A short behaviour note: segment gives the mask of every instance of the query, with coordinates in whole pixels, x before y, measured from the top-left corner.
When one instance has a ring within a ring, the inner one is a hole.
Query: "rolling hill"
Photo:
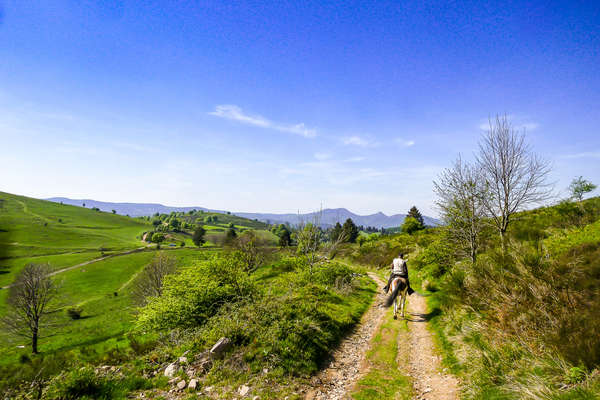
[[[343,223],[346,219],[351,218],[357,225],[370,226],[378,228],[388,228],[401,226],[406,215],[402,214],[387,215],[381,212],[369,215],[358,215],[344,208],[326,209],[321,212],[317,212],[301,214],[287,213],[266,213],[232,212],[232,214],[249,219],[270,223],[288,223],[292,225],[296,225],[302,222],[312,222],[316,220],[323,226],[332,226],[337,222]],[[194,210],[200,210],[209,212],[226,213],[226,211],[209,209],[197,206],[193,207],[172,207],[154,203],[119,203],[105,202],[88,199],[72,199],[61,197],[54,197],[46,200],[60,203],[81,206],[85,204],[87,208],[96,207],[103,211],[109,212],[114,209],[118,214],[134,216],[148,216],[156,213],[187,212]],[[435,226],[439,225],[440,221],[432,217],[424,216],[425,225]]]

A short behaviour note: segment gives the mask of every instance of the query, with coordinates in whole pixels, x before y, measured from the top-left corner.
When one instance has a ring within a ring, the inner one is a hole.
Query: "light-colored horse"
[[[387,308],[393,303],[394,307],[394,311],[393,315],[394,319],[398,319],[397,318],[398,305],[401,309],[401,317],[404,318],[405,316],[405,304],[407,295],[408,287],[406,279],[401,277],[397,277],[393,279],[390,287],[391,293],[386,300],[385,305]],[[401,295],[399,300],[398,295]]]

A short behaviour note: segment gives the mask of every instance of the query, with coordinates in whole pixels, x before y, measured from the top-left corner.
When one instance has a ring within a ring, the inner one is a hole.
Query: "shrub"
[[[114,398],[117,390],[116,383],[107,378],[97,375],[93,369],[89,367],[84,367],[66,372],[59,375],[52,380],[45,393],[47,399],[56,399],[64,400],[88,398],[89,399],[109,399]]]
[[[251,296],[255,291],[252,284],[239,261],[232,257],[214,255],[212,258],[197,265],[184,268],[180,273],[165,276],[161,296],[151,298],[146,306],[141,309],[138,319],[139,326],[155,329],[169,329],[179,327],[191,327],[203,325],[206,320],[215,314],[224,303],[236,301],[245,296]]]
[[[72,307],[66,310],[69,317],[73,320],[77,320],[81,318],[82,310],[83,312],[82,308],[76,307]]]
[[[165,235],[162,233],[157,232],[152,235],[152,242],[156,243],[160,243],[165,240]]]

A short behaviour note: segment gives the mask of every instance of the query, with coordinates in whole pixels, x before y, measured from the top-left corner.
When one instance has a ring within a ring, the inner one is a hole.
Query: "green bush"
[[[202,325],[205,321],[216,313],[223,304],[236,301],[246,296],[250,296],[255,292],[252,281],[248,277],[239,261],[232,257],[214,255],[209,261],[201,262],[194,266],[184,268],[179,273],[166,276],[163,283],[163,294],[159,297],[152,298],[148,304],[141,309],[138,318],[138,326],[153,329],[170,329],[178,327],[193,327]]]
[[[81,318],[81,315],[83,311],[82,308],[74,307],[70,307],[72,308],[67,309],[67,313],[69,317],[73,320],[77,320]]]
[[[45,393],[47,399],[67,400],[74,399],[112,399],[116,397],[118,389],[116,383],[109,378],[98,376],[91,367],[83,367],[60,374],[52,380]]]

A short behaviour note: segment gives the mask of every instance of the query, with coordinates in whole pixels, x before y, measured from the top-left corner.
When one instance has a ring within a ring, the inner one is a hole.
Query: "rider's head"
[[[402,252],[400,253],[399,254],[399,258],[403,258],[403,256],[404,256]]]

